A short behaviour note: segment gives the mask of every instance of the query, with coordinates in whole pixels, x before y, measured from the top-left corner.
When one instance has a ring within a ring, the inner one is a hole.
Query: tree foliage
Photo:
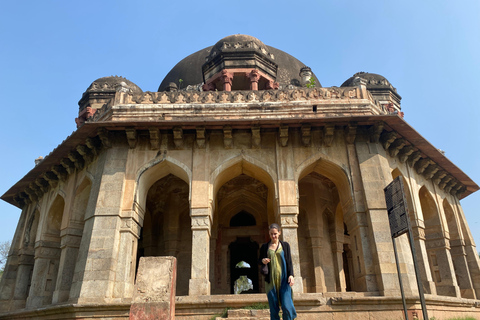
[[[0,242],[0,269],[3,271],[6,263],[9,251],[10,251],[11,241],[3,241],[5,242]]]

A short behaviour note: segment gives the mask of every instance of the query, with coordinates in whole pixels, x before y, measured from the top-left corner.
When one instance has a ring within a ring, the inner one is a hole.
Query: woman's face
[[[277,242],[281,233],[280,231],[274,228],[273,228],[269,230],[269,234],[272,241]]]

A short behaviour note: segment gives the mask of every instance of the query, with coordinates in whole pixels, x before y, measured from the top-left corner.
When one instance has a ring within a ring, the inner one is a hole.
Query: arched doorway
[[[260,277],[257,261],[258,257],[259,244],[265,242],[268,236],[267,231],[267,207],[268,189],[266,185],[260,181],[245,174],[240,174],[223,184],[218,190],[216,200],[216,210],[212,230],[211,280],[213,294],[234,294],[235,281],[244,276],[251,281],[251,288],[246,293],[259,292],[263,289],[263,281],[259,281]]]
[[[355,278],[350,244],[351,240],[346,225],[343,220],[343,213],[337,188],[335,184],[328,178],[316,172],[312,172],[299,180],[299,226],[298,235],[301,273],[304,280],[304,292],[342,292],[355,290],[353,278]]]
[[[177,274],[182,276],[177,277],[176,295],[188,295],[188,289],[191,270],[192,241],[191,222],[189,214],[189,187],[187,183],[173,174],[169,174],[154,183],[147,192],[145,216],[143,226],[138,244],[137,259],[137,268],[140,256],[173,256],[177,258]]]

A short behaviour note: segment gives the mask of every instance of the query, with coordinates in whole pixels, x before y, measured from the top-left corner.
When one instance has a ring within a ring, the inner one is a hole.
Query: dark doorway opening
[[[250,237],[238,237],[237,240],[229,245],[230,259],[230,288],[231,294],[234,294],[235,281],[237,281],[241,276],[245,276],[252,281],[253,289],[243,292],[245,293],[259,293],[259,274],[257,260],[259,244],[251,240]],[[250,267],[246,267],[247,264]]]

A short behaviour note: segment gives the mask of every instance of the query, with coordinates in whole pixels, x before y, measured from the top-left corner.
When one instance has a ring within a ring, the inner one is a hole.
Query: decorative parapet
[[[117,92],[122,98],[111,100],[96,111],[95,115],[87,120],[88,122],[107,121],[119,121],[143,118],[147,120],[170,120],[168,116],[180,116],[188,114],[189,116],[196,117],[207,115],[214,118],[223,116],[227,113],[240,113],[260,116],[261,111],[270,114],[275,111],[283,111],[290,108],[297,113],[303,113],[313,108],[317,116],[325,115],[332,116],[376,114],[388,114],[387,110],[377,103],[369,93],[360,86],[355,87],[305,88],[275,90],[203,91],[145,92],[136,94]]]

